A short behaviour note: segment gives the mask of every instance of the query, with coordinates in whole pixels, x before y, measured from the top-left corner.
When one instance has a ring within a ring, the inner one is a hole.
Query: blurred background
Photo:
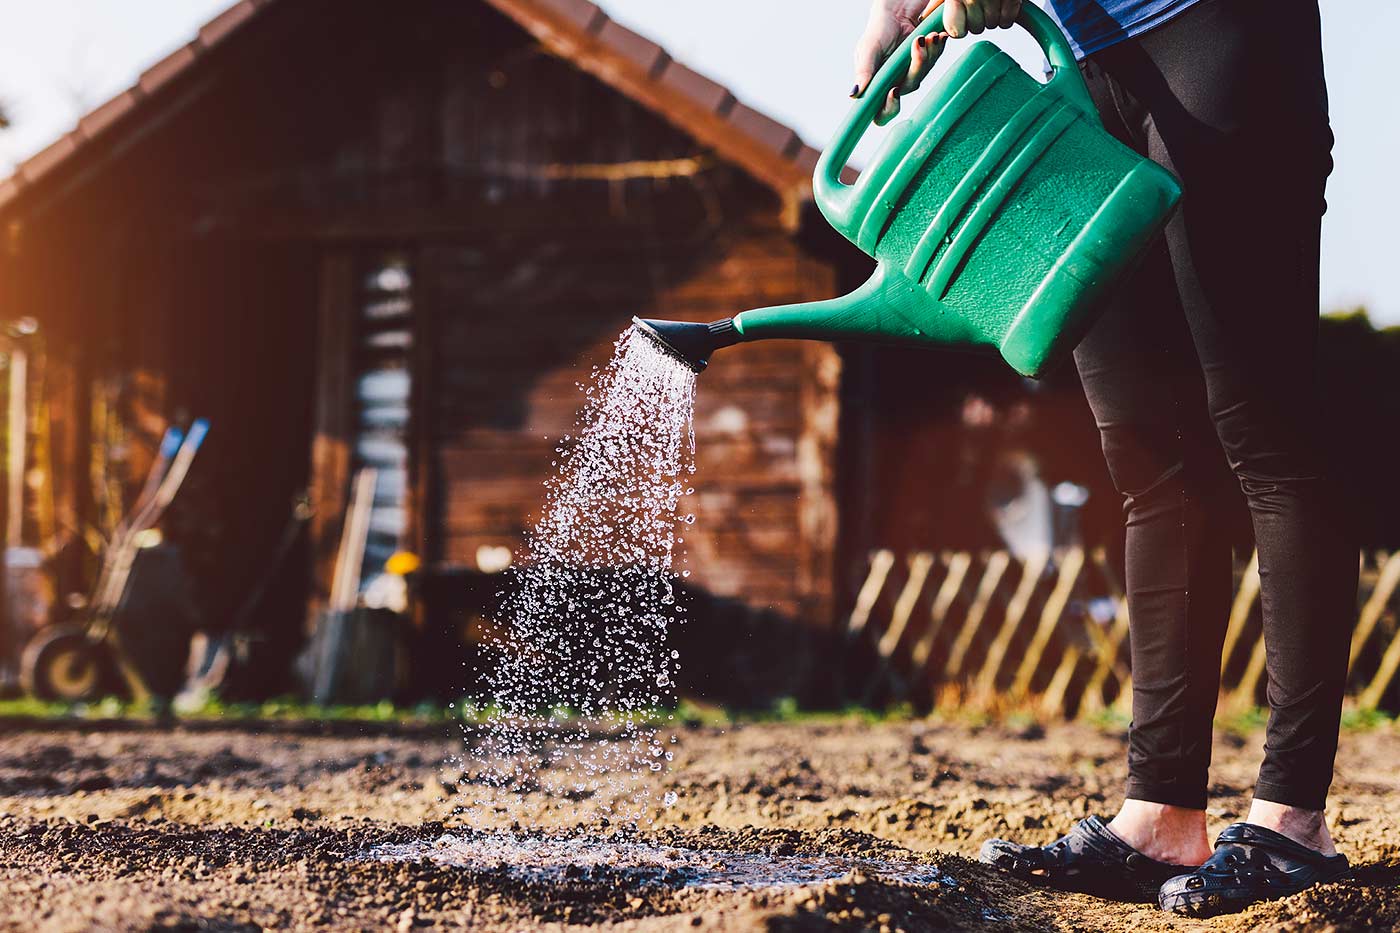
[[[851,49],[867,14],[863,2],[679,4],[654,0],[242,0],[55,0],[41,7],[4,0],[0,60],[0,319],[4,332],[6,618],[0,626],[0,684],[46,697],[83,700],[107,693],[259,699],[296,692],[319,702],[442,701],[472,689],[465,674],[540,503],[556,440],[572,428],[580,380],[635,315],[707,321],[760,305],[825,297],[863,281],[871,266],[813,211],[809,181],[817,150],[847,110]],[[700,383],[697,525],[687,536],[692,622],[679,630],[689,695],[731,704],[939,701],[940,696],[1018,690],[1072,714],[1116,703],[1127,683],[1118,508],[1073,371],[1030,384],[992,359],[780,342],[735,348]],[[1400,644],[1394,637],[1400,522],[1395,425],[1400,422],[1400,281],[1389,258],[1400,201],[1389,164],[1398,148],[1382,45],[1400,26],[1400,7],[1322,2],[1337,149],[1323,254],[1323,362],[1332,446],[1350,489],[1367,491],[1354,690],[1370,706],[1394,705]],[[1252,703],[1262,689],[1257,594],[1247,519],[1220,516],[1240,555],[1226,685]],[[995,35],[1034,74],[1043,63],[1027,37]]]

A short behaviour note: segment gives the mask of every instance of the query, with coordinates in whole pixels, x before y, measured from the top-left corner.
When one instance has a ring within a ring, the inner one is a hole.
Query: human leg
[[[1129,779],[1125,803],[1106,829],[1140,854],[1165,864],[1198,865],[1211,854],[1204,824],[1213,714],[1219,690],[1219,657],[1229,608],[1231,560],[1229,539],[1214,522],[1228,488],[1223,455],[1208,418],[1204,387],[1165,244],[1151,251],[1141,266],[1120,289],[1113,304],[1077,348],[1075,359],[1115,486],[1124,499],[1126,534],[1125,564],[1133,674],[1133,719],[1129,734]],[[1096,56],[1083,63],[1084,77],[1106,127],[1123,143],[1145,154],[1148,143],[1148,114],[1133,102]],[[1024,847],[992,839],[983,850],[986,860],[1015,869],[1055,851],[1053,845],[1027,855]]]
[[[1271,713],[1256,797],[1313,814],[1318,825],[1332,771],[1356,591],[1356,546],[1327,470],[1318,430],[1316,367],[1320,222],[1331,148],[1316,1],[1203,3],[1189,33],[1164,29],[1147,35],[1139,51],[1154,67],[1124,62],[1121,72],[1125,89],[1148,113],[1148,152],[1183,178],[1184,206],[1165,234],[1177,289],[1204,377],[1212,421],[1249,507],[1258,551]]]
[[[1076,360],[1115,486],[1123,496],[1126,531],[1125,565],[1133,678],[1133,717],[1129,732],[1129,775],[1125,803],[1108,827],[1144,855],[1178,864],[1200,864],[1210,853],[1205,831],[1205,807],[1214,713],[1219,690],[1220,657],[1230,600],[1232,548],[1220,522],[1232,494],[1222,454],[1207,419],[1204,391],[1180,306],[1175,300],[1165,250],[1150,256],[1118,301],[1077,349]]]
[[[1331,143],[1315,0],[1240,0],[1202,3],[1189,34],[1164,30],[1116,53],[1124,59],[1108,66],[1122,77],[1124,91],[1148,112],[1149,154],[1177,172],[1186,190],[1183,208],[1165,234],[1177,287],[1204,378],[1212,421],[1249,508],[1259,560],[1270,713],[1264,758],[1248,819],[1225,829],[1205,864],[1164,884],[1158,900],[1164,908],[1198,915],[1224,912],[1340,877],[1349,869],[1345,858],[1336,854],[1322,814],[1336,749],[1351,624],[1355,619],[1356,544],[1320,447],[1315,373],[1320,225]]]

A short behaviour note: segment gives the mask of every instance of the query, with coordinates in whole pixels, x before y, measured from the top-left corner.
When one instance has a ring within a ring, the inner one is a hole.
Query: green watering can
[[[706,324],[634,319],[636,326],[699,372],[717,348],[745,341],[770,338],[845,339],[969,349],[995,347],[1016,371],[1036,378],[1070,352],[1095,319],[1110,286],[1130,269],[1168,220],[1182,192],[1170,172],[1119,143],[1102,126],[1064,35],[1042,11],[1027,2],[1017,22],[1037,40],[1054,70],[1048,84],[1042,86],[992,43],[978,42],[933,85],[911,119],[893,125],[878,153],[853,186],[842,183],[841,172],[891,90],[905,77],[914,39],[942,31],[943,9],[931,14],[884,65],[816,166],[814,200],[834,227],[878,262],[871,280],[849,295],[829,300],[744,311],[731,319]]]

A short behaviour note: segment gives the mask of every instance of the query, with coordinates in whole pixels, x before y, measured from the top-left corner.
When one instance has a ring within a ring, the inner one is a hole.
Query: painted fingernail
[[[901,89],[899,87],[895,87],[892,92],[892,96],[896,99],[900,98],[901,93]]]
[[[859,84],[855,84],[852,89],[849,96],[852,98],[854,98],[858,96],[860,88]]]
[[[925,48],[927,44],[927,39],[923,36],[919,36],[916,40],[916,44],[921,50]]]

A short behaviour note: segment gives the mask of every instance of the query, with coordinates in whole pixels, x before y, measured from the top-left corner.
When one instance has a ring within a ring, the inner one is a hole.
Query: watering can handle
[[[846,210],[856,190],[843,183],[840,176],[855,149],[878,115],[890,91],[906,78],[913,43],[917,38],[943,31],[944,6],[931,12],[887,59],[849,114],[830,145],[822,154],[816,168],[814,180],[818,199],[837,210]],[[1099,116],[1081,75],[1073,52],[1061,29],[1038,7],[1026,0],[1016,23],[1031,34],[1047,57],[1053,73],[1048,84],[1098,124]]]

